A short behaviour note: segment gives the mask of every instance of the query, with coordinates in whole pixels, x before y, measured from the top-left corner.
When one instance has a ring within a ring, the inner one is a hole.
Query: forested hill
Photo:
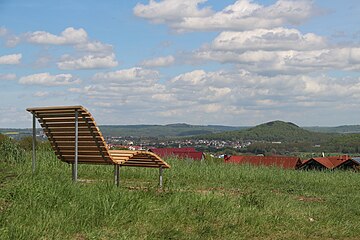
[[[176,123],[178,124],[158,125],[101,125],[100,128],[104,136],[122,136],[145,137],[182,137],[189,136],[204,135],[223,132],[226,131],[234,131],[247,128],[248,127],[236,127],[216,125],[191,125],[183,123]]]
[[[266,123],[251,128],[239,131],[224,132],[215,134],[211,134],[200,136],[207,139],[232,140],[255,140],[259,141],[280,142],[300,142],[304,141],[311,142],[323,142],[328,140],[335,135],[330,133],[325,133],[313,132],[306,130],[294,124],[289,122],[277,121],[274,121]]]

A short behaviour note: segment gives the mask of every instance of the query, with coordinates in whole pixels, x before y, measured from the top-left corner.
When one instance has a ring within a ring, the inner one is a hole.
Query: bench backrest
[[[82,106],[66,106],[62,107],[54,107],[28,108],[27,111],[33,113],[38,120],[52,147],[57,157],[62,161],[69,163],[73,163],[75,158],[75,117],[77,111],[78,119],[78,163],[101,164],[112,164],[114,163],[108,152],[108,148],[100,131],[92,115]]]

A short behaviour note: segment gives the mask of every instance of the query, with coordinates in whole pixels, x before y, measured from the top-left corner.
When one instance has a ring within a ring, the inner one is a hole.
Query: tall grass
[[[4,161],[0,163],[0,239],[291,239],[357,239],[360,234],[359,223],[360,212],[359,173],[338,171],[332,172],[298,171],[211,162],[197,162],[174,159],[165,159],[173,168],[164,171],[164,191],[158,189],[158,169],[121,168],[121,187],[116,187],[113,183],[113,167],[107,166],[79,165],[79,177],[83,180],[75,184],[71,182],[71,167],[57,160],[52,151],[43,150],[38,152],[38,172],[33,176],[31,172],[31,155],[28,151],[23,155],[24,160],[15,164]]]

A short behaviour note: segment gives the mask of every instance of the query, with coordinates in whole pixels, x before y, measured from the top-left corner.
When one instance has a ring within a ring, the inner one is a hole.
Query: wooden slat
[[[151,153],[146,151],[142,151],[126,150],[110,150],[110,153],[114,154],[119,153],[129,153],[133,154],[146,153]]]
[[[30,111],[34,111],[38,112],[45,111],[55,111],[53,110],[61,111],[65,111],[70,109],[72,110],[79,109],[83,109],[83,107],[78,105],[79,106],[64,106],[48,107],[40,107],[28,108],[25,110]]]
[[[75,126],[75,123],[46,123],[47,126],[52,129],[53,128],[64,128],[71,127]],[[79,128],[83,127],[87,127],[87,124],[84,122],[78,122],[78,126]],[[94,123],[90,123],[91,127],[95,127],[95,124]],[[45,124],[44,123],[40,123],[41,126],[44,127],[45,127]]]
[[[35,114],[36,116],[40,116],[45,118],[50,117],[51,117],[56,114],[73,114],[74,117],[75,115],[75,110],[73,109],[69,110],[55,110],[49,111],[51,110],[47,111],[36,111]],[[83,113],[83,111],[82,110],[78,110],[78,113]]]
[[[54,132],[53,135],[56,139],[56,137],[61,137],[74,136],[74,133],[70,132]],[[81,137],[85,136],[89,137],[87,136],[92,136],[91,133],[82,131],[80,132],[78,132],[78,136]],[[100,135],[97,136],[100,137]]]
[[[135,164],[146,165],[144,164],[156,165],[160,166],[161,165],[155,162],[138,161],[133,161],[129,160],[125,162],[128,164]]]
[[[54,133],[53,134],[54,138],[60,138],[58,139],[65,138],[71,138],[75,137],[74,133],[71,134],[71,132],[56,132]],[[82,130],[79,134],[78,132],[78,138],[89,138],[93,139],[93,137],[94,137],[98,139],[104,139],[99,135],[97,135],[93,136],[89,134],[91,133],[87,133],[83,131]]]
[[[97,149],[93,151],[88,150],[84,150],[80,149],[78,150],[78,154],[83,155],[96,155],[96,154],[100,156],[99,151]],[[61,153],[65,155],[75,155],[75,151],[73,150],[67,150],[61,149]],[[109,155],[104,155],[107,156],[111,156]]]
[[[139,158],[133,157],[135,158],[131,158],[127,161],[131,161],[146,162],[158,162],[156,160],[152,159],[148,158],[150,159]]]
[[[73,127],[51,127],[51,133],[55,134],[56,133],[66,133],[71,135],[72,136],[76,135],[75,134],[74,130],[76,129]],[[78,130],[78,134],[89,133],[89,131],[84,127],[79,127]],[[44,133],[47,133],[47,131],[48,130],[44,129]],[[49,127],[48,125],[45,126]]]
[[[154,159],[137,158],[131,158],[127,161],[133,161],[148,162],[161,163],[162,161]]]
[[[98,154],[94,155],[84,155],[78,154],[79,159],[84,159],[88,158],[95,159],[100,159],[101,161],[102,157],[102,156]],[[66,159],[73,159],[76,157],[73,155],[65,155],[64,153],[63,157]],[[110,159],[110,156],[109,157]]]
[[[80,146],[78,147],[79,151],[84,150],[92,151],[94,150],[99,151],[96,149],[98,149],[96,145],[92,146]],[[74,151],[74,146],[70,145],[72,146],[63,146],[61,147],[61,151],[72,150]],[[101,148],[105,150],[103,151],[106,151],[106,148],[104,147]]]
[[[84,161],[82,162],[91,161],[91,162],[98,161],[105,162],[102,157],[95,158],[95,157],[92,158],[88,157],[84,158],[86,157],[78,157],[78,161]],[[64,156],[64,161],[72,161],[75,159],[73,158],[67,157],[65,158]],[[110,159],[109,162],[111,162]]]
[[[121,153],[115,154],[111,153],[111,156],[114,157],[130,157],[134,156],[134,154],[130,154],[126,153],[122,154]]]
[[[95,142],[92,141],[82,140],[79,139],[78,142],[78,146],[97,146]],[[75,142],[74,140],[70,141],[69,140],[65,141],[62,141],[59,140],[55,142],[60,146],[74,146],[75,148]],[[104,146],[106,145],[102,145],[100,147]]]
[[[75,127],[52,127],[51,130],[53,133],[58,132],[73,132],[73,135],[75,131]],[[79,131],[83,132],[83,131],[87,129],[87,127],[79,127]],[[91,127],[95,130],[96,129],[95,125],[94,127]]]
[[[80,141],[82,142],[78,142],[78,146],[81,147],[96,147],[97,149],[97,145],[93,142],[84,142]],[[73,147],[74,149],[74,142],[69,141],[65,142],[58,142],[60,141],[57,142],[59,147]]]
[[[92,154],[88,152],[84,153],[78,153],[78,156],[87,157],[87,156],[91,158],[99,158],[103,157],[98,153],[96,154]],[[74,153],[70,152],[66,153],[64,153],[63,156],[69,158],[75,158],[75,157]],[[110,158],[110,156],[108,155],[106,156],[104,157],[106,158]]]
[[[142,167],[155,168],[159,168],[159,165],[152,165],[148,164],[150,165],[146,164],[145,165],[141,164],[131,164],[125,163],[120,165],[123,165],[121,166],[134,167]],[[166,166],[165,168],[167,168]]]
[[[54,141],[73,141],[75,140],[75,136],[53,136]],[[92,141],[93,139],[93,137],[89,136],[78,136],[78,141]],[[100,141],[98,142],[102,142],[102,140],[100,136],[95,137]]]
[[[73,116],[69,116],[71,117],[54,117],[46,118],[42,118],[41,121],[52,122],[75,122],[75,117]],[[80,123],[80,121],[84,122],[86,121],[82,119],[84,118],[79,118],[78,120]],[[85,116],[86,119],[88,119],[92,121],[90,117],[91,116]]]
[[[120,160],[125,161],[126,161],[130,158],[126,157],[115,157],[117,158],[112,157],[113,160],[116,161]]]
[[[48,118],[47,119],[43,119],[39,120],[40,124],[41,124],[45,122],[50,125],[60,123],[68,123],[75,124],[75,119],[67,118],[60,119],[58,118],[54,119]],[[80,119],[79,118],[78,123],[85,123],[85,121]]]
[[[51,118],[68,117],[75,117],[75,113],[74,111],[72,112],[56,113],[36,113],[36,116],[42,118]]]
[[[81,164],[90,164],[94,165],[92,164],[99,165],[114,165],[114,163],[113,162],[97,161],[85,160],[87,161],[83,160],[79,160],[78,163]],[[74,160],[65,160],[67,161],[63,161],[69,163],[74,163]]]

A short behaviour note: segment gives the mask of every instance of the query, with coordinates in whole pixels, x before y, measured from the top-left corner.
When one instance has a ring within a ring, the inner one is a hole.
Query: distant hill
[[[330,127],[315,127],[317,126],[311,127],[304,127],[304,129],[305,129],[316,132],[331,133],[360,133],[360,125],[342,125],[344,126]]]
[[[224,139],[230,139],[234,138],[239,139],[247,138],[259,139],[259,136],[276,141],[282,141],[279,139],[286,139],[287,134],[291,133],[297,136],[298,139],[307,139],[308,137],[312,138],[320,136],[321,138],[325,136],[317,133],[360,133],[360,125],[347,125],[335,127],[304,127],[302,128],[292,123],[288,123],[280,121],[275,121],[273,122],[265,123],[251,128],[247,126],[236,127],[219,125],[192,125],[184,123],[179,123],[164,125],[103,125],[99,126],[104,136],[123,136],[146,137],[182,137],[199,136],[209,138],[209,139],[214,137]],[[32,129],[22,129],[0,128],[0,133],[10,136],[16,139],[31,135]]]
[[[191,125],[183,123],[175,123],[177,124],[159,125],[103,125],[99,127],[104,136],[122,136],[145,137],[184,137],[189,136],[204,135],[223,132],[226,131],[233,131],[242,129],[246,129],[248,127],[235,127],[216,125]]]
[[[264,141],[273,142],[300,142],[304,141],[311,142],[321,142],[326,141],[331,138],[335,134],[326,133],[312,132],[304,129],[298,126],[293,123],[280,121],[274,121],[266,123],[248,129],[237,131],[225,132],[214,134],[210,134],[202,137],[209,139],[234,140],[236,139],[245,141],[248,140]]]

